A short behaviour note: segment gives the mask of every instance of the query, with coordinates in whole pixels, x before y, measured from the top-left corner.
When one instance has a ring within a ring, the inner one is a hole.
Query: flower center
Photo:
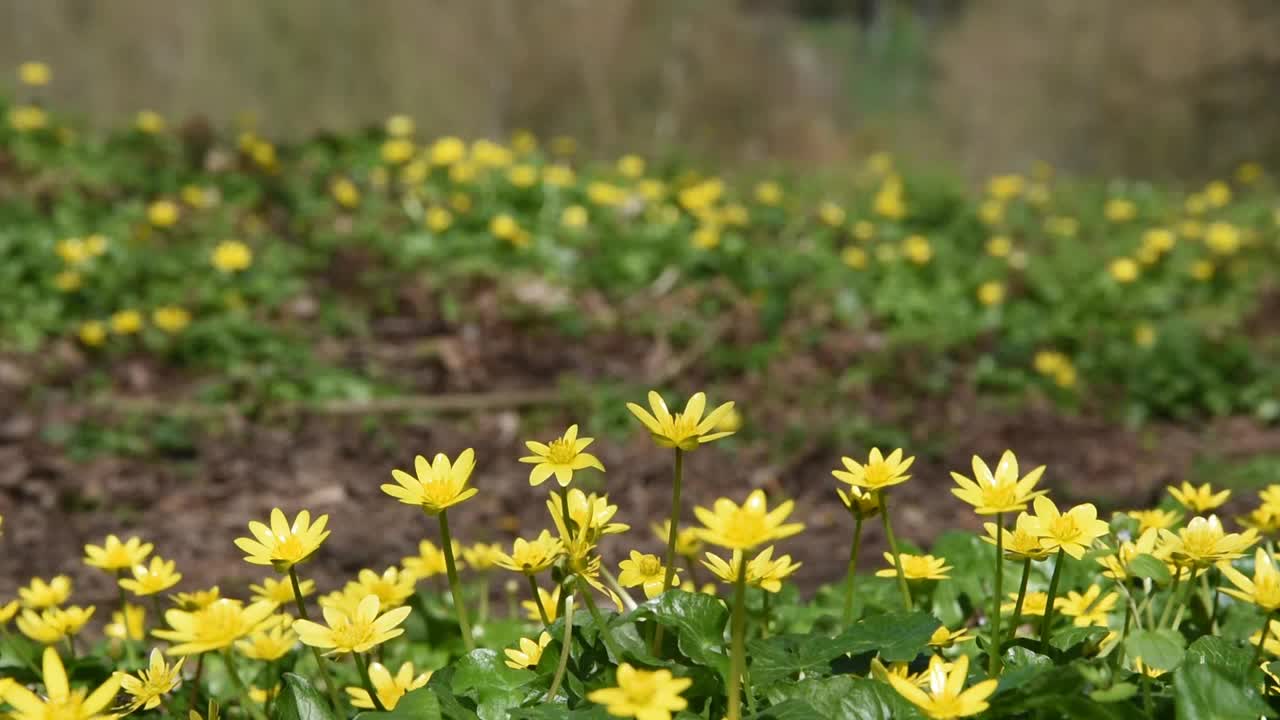
[[[195,632],[196,637],[199,641],[224,643],[241,635],[241,625],[240,608],[231,602],[217,602],[196,613]]]
[[[352,649],[368,643],[372,638],[372,624],[359,624],[353,623],[349,620],[345,620],[336,627],[332,628],[333,639],[338,649]]]
[[[885,463],[881,462],[869,463],[865,468],[865,481],[868,486],[874,487],[882,485],[888,482],[892,477],[892,473],[891,468]]]
[[[657,557],[643,557],[638,564],[638,569],[642,575],[653,576],[659,575],[662,571],[661,562]]]
[[[575,458],[577,454],[574,449],[574,443],[568,442],[565,438],[560,438],[550,443],[549,447],[549,451],[546,457],[551,464],[560,465],[570,465]]]
[[[277,544],[275,550],[275,558],[288,561],[296,561],[301,559],[304,553],[304,549],[301,540],[296,536],[290,535],[286,537],[277,536]]]
[[[673,417],[672,430],[672,439],[678,441],[696,435],[696,426],[695,417],[686,416],[682,413],[675,413]]]
[[[1205,530],[1189,530],[1184,532],[1182,539],[1185,554],[1194,557],[1201,557],[1214,554],[1218,538],[1218,534]]]
[[[1080,531],[1074,518],[1067,514],[1058,516],[1051,524],[1050,531],[1053,537],[1059,540],[1071,540],[1079,536]]]

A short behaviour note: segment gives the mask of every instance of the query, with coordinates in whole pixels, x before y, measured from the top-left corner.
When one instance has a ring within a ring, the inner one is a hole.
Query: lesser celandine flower
[[[554,523],[564,539],[565,550],[571,554],[580,554],[584,550],[595,546],[601,536],[626,532],[630,528],[626,524],[611,522],[619,507],[609,503],[608,497],[594,493],[587,494],[576,488],[561,492],[552,492],[546,502]],[[567,507],[568,521],[564,518]]]
[[[1277,571],[1271,556],[1266,550],[1259,548],[1255,551],[1253,576],[1252,580],[1226,562],[1219,566],[1224,577],[1231,582],[1234,588],[1220,588],[1221,591],[1245,602],[1255,605],[1267,613],[1275,612],[1280,606],[1280,571]]]
[[[1248,529],[1242,533],[1226,533],[1216,515],[1193,518],[1187,525],[1176,532],[1160,529],[1161,550],[1176,564],[1201,568],[1241,557],[1245,551],[1257,542],[1258,536],[1256,530]]]
[[[401,559],[401,564],[405,571],[412,574],[419,580],[426,579],[446,573],[444,554],[436,544],[428,540],[421,540],[418,547],[419,553],[414,556],[407,556]],[[461,549],[455,547],[456,551]]]
[[[985,542],[995,545],[997,541],[997,529],[1003,535],[1002,544],[1006,559],[1014,560],[1041,560],[1049,556],[1050,552],[1041,545],[1040,538],[1033,529],[1031,516],[1021,512],[1012,531],[1005,528],[997,528],[996,523],[984,523],[984,528],[988,534],[980,538]]]
[[[395,468],[391,473],[397,484],[383,484],[380,489],[405,504],[420,506],[426,513],[434,515],[475,495],[479,490],[466,487],[475,465],[475,453],[469,448],[461,452],[452,463],[444,453],[438,453],[430,463],[421,455],[415,456],[415,476]]]
[[[18,66],[17,75],[21,84],[31,87],[42,87],[46,85],[50,82],[52,75],[50,68],[46,63],[38,61],[25,61]]]
[[[604,706],[609,713],[617,717],[631,717],[640,720],[670,720],[674,714],[684,710],[689,705],[681,694],[692,685],[692,679],[675,677],[669,670],[662,669],[653,671],[638,669],[625,662],[618,666],[616,673],[616,686],[592,691],[587,696],[588,701]]]
[[[170,655],[191,655],[225,648],[254,630],[275,611],[275,606],[270,603],[253,603],[247,607],[235,599],[220,599],[201,609],[193,611],[171,609],[166,612],[164,617],[171,629],[154,630],[154,635],[174,644],[166,652]]]
[[[1005,595],[1010,601],[1001,605],[1001,611],[1006,612],[1020,611],[1023,615],[1044,616],[1048,605],[1048,594],[1044,592],[1028,592],[1021,598],[1023,605],[1019,608],[1017,604],[1020,595],[1013,593]]]
[[[832,470],[832,475],[838,479],[851,485],[867,491],[876,492],[892,486],[906,482],[911,477],[906,473],[914,461],[915,457],[905,457],[902,449],[896,449],[887,456],[883,456],[879,448],[872,448],[867,463],[863,464],[845,456],[841,460],[845,470]]]
[[[665,569],[660,558],[652,554],[645,554],[632,550],[628,559],[621,561],[619,565],[618,583],[626,588],[641,586],[647,598],[652,599],[662,594],[665,590]],[[678,575],[675,582],[679,582]]]
[[[1048,551],[1059,550],[1079,560],[1098,537],[1104,536],[1111,530],[1105,521],[1097,519],[1096,507],[1089,503],[1078,505],[1062,514],[1050,498],[1039,496],[1034,499],[1035,516],[1031,516],[1028,528],[1037,535],[1043,548]]]
[[[179,609],[190,611],[198,610],[207,607],[222,597],[218,586],[201,590],[186,592],[181,592],[171,595],[171,599]]]
[[[935,655],[930,659],[927,688],[923,689],[905,679],[892,674],[888,675],[888,681],[898,693],[918,708],[928,717],[937,720],[947,720],[977,715],[990,707],[986,699],[995,692],[999,680],[991,679],[980,682],[966,690],[964,686],[968,674],[969,658],[966,654],[957,657],[950,670],[946,668],[946,661]]]
[[[245,558],[248,563],[273,566],[277,572],[286,572],[294,566],[307,560],[316,552],[330,532],[326,530],[328,515],[322,515],[312,524],[310,513],[303,509],[290,525],[280,508],[274,508],[270,515],[270,526],[254,520],[247,525],[254,538],[239,538],[235,540],[235,545],[248,554]]]
[[[1182,515],[1176,511],[1157,509],[1128,511],[1127,515],[1138,522],[1138,532],[1143,533],[1150,529],[1171,529],[1181,521]]]
[[[2,698],[14,709],[10,716],[15,720],[108,720],[117,716],[113,713],[105,712],[114,699],[121,685],[120,676],[112,675],[90,693],[81,688],[71,688],[68,677],[60,657],[54,648],[46,647],[42,657],[42,679],[46,694],[42,697],[16,682],[4,684],[2,688]]]
[[[404,630],[398,626],[411,614],[408,607],[395,608],[379,614],[380,605],[377,596],[370,594],[362,599],[354,613],[347,614],[329,607],[322,608],[326,626],[303,619],[294,622],[293,629],[304,644],[326,650],[325,654],[362,653],[402,634]]]
[[[661,396],[655,391],[650,391],[648,397],[652,414],[634,402],[626,406],[647,428],[658,445],[687,451],[696,449],[702,445],[733,434],[727,431],[715,431],[721,417],[735,405],[732,401],[724,403],[705,416],[706,396],[700,391],[690,397],[683,411],[672,415]]]
[[[174,691],[182,683],[181,668],[186,658],[180,659],[172,665],[167,664],[160,650],[153,649],[150,656],[148,668],[139,671],[136,675],[121,673],[115,673],[119,677],[120,689],[131,697],[125,708],[128,713],[153,709],[159,706],[164,696]]]
[[[126,603],[121,610],[112,613],[111,620],[104,628],[104,635],[114,640],[140,641],[146,639],[146,629],[145,622],[146,612],[143,606]]]
[[[561,487],[567,487],[572,479],[574,471],[589,468],[605,471],[603,464],[593,455],[583,451],[593,442],[593,438],[577,437],[578,425],[570,425],[563,436],[547,444],[527,440],[526,445],[533,455],[521,458],[519,462],[535,464],[530,473],[529,480],[531,485],[536,487],[553,475]]]
[[[704,546],[695,528],[679,528],[676,535],[675,551],[678,556],[694,559]],[[665,520],[661,523],[653,523],[650,528],[657,539],[665,543],[670,533],[670,520]]]
[[[1132,577],[1129,565],[1138,555],[1155,555],[1158,536],[1158,529],[1151,528],[1143,531],[1137,540],[1126,540],[1120,543],[1115,553],[1102,555],[1095,560],[1104,567],[1103,576],[1122,583]]]
[[[211,264],[220,272],[228,274],[239,272],[248,269],[253,263],[253,254],[249,246],[239,240],[226,240],[216,246],[211,256]]]
[[[952,631],[944,625],[938,627],[932,634],[928,642],[929,646],[939,649],[944,649],[952,647],[957,644],[974,640],[974,636],[970,634],[968,628],[962,628]]]
[[[843,505],[853,513],[865,519],[875,516],[879,511],[879,500],[875,492],[864,490],[856,486],[850,486],[847,491],[841,488],[837,488],[837,493]]]
[[[558,610],[560,606],[560,584],[555,584],[551,592],[535,586],[536,594],[536,599],[521,601],[521,606],[530,621],[538,621],[542,620],[544,613],[548,624],[555,622],[558,616]]]
[[[883,554],[890,568],[880,570],[875,573],[879,577],[895,577],[900,570],[908,580],[941,580],[950,577],[946,574],[952,567],[945,564],[945,559],[927,555],[899,554],[896,562],[893,554],[887,552]]]
[[[158,556],[153,556],[148,564],[137,564],[132,569],[132,577],[118,580],[119,586],[139,596],[151,595],[164,591],[177,584],[183,576],[175,570],[175,562],[171,560],[167,561]]]
[[[27,586],[18,588],[18,595],[23,607],[37,610],[64,604],[71,594],[72,586],[70,578],[64,575],[59,575],[46,582],[43,578],[34,577]]]
[[[298,637],[291,627],[292,623],[278,622],[274,626],[267,627],[271,620],[267,620],[261,628],[236,641],[235,648],[244,657],[265,662],[272,662],[281,658],[294,648],[298,641]]]
[[[798,570],[802,563],[793,563],[790,555],[783,555],[776,559],[772,557],[774,546],[769,546],[746,563],[746,575],[745,582],[748,587],[757,587],[769,593],[776,593],[781,590],[782,581]],[[742,551],[734,551],[730,562],[712,553],[705,553],[704,565],[723,582],[732,584],[737,582]]]
[[[85,554],[84,564],[110,572],[130,569],[136,565],[143,563],[154,548],[153,543],[145,543],[135,536],[123,542],[115,535],[108,535],[101,546],[86,544],[84,548]]]
[[[256,602],[268,602],[280,605],[296,602],[296,598],[291,580],[266,577],[258,584],[250,585],[250,590],[253,594],[251,599]],[[315,584],[313,580],[300,580],[300,589],[303,597],[313,594],[315,590]]]
[[[466,563],[473,571],[482,572],[489,570],[496,566],[498,559],[504,555],[501,545],[494,543],[477,543],[463,549],[462,553]]]
[[[347,583],[344,592],[363,597],[370,594],[377,596],[382,608],[390,608],[402,605],[414,592],[417,578],[412,572],[402,572],[395,566],[387,568],[381,575],[370,569],[361,569],[356,580]]]
[[[1063,615],[1073,618],[1073,624],[1078,627],[1099,626],[1104,627],[1108,626],[1108,615],[1115,607],[1119,599],[1118,593],[1112,592],[1102,595],[1102,588],[1094,583],[1083,593],[1072,591],[1065,597],[1056,598],[1055,606]]]
[[[1020,478],[1017,459],[1012,451],[1006,449],[993,472],[981,458],[975,455],[972,459],[973,480],[953,471],[950,475],[960,487],[950,490],[955,496],[974,507],[976,513],[986,515],[1023,510],[1033,498],[1043,495],[1046,491],[1036,491],[1035,487],[1046,468],[1041,465]]]
[[[496,564],[506,569],[532,576],[548,570],[561,555],[564,550],[562,542],[544,529],[534,540],[518,538],[514,541],[511,554],[501,554],[495,560]]]
[[[169,200],[159,200],[150,204],[147,209],[147,217],[150,224],[158,228],[166,228],[171,227],[176,224],[180,216],[180,210],[177,204]]]
[[[702,541],[730,550],[749,550],[766,543],[795,535],[804,529],[803,523],[785,523],[794,508],[794,502],[789,500],[782,503],[770,512],[764,491],[757,489],[750,493],[745,502],[739,505],[726,498],[717,499],[711,509],[700,507],[695,508],[695,513],[704,526],[698,533]]]
[[[95,611],[94,607],[83,608],[78,606],[70,606],[66,608],[49,607],[39,611],[26,609],[17,617],[16,626],[23,635],[43,645],[53,645],[79,633]]]
[[[21,606],[17,600],[12,600],[9,602],[0,606],[0,627],[4,626],[15,617]]]
[[[404,695],[409,692],[425,686],[432,676],[432,671],[416,673],[414,665],[410,662],[402,663],[394,676],[382,663],[375,662],[370,664],[368,669],[369,679],[382,706],[388,711],[393,710]],[[350,695],[352,707],[363,709],[373,709],[375,705],[367,690],[357,687],[347,687],[346,692]]]
[[[514,669],[535,669],[541,659],[544,650],[552,640],[551,636],[546,632],[542,632],[537,641],[527,638],[520,638],[517,648],[508,648],[503,651],[507,657],[505,664]]]
[[[1230,489],[1215,492],[1210,484],[1206,483],[1197,487],[1185,481],[1179,486],[1170,486],[1167,491],[1182,505],[1193,513],[1201,513],[1213,510],[1224,504],[1229,498],[1231,493]]]

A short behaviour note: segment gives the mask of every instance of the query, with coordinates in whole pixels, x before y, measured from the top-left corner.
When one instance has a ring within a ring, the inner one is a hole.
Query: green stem
[[[673,586],[676,572],[675,566],[678,531],[678,527],[681,514],[681,499],[683,472],[683,459],[684,451],[677,447],[675,451],[671,508],[670,512],[666,553],[664,561],[665,565],[665,572],[663,588],[664,593]],[[657,656],[661,649],[664,631],[664,625],[656,624],[653,633],[651,645],[651,654]]]
[[[1003,513],[995,513],[996,529],[994,591],[992,618],[991,649],[989,653],[988,675],[995,678],[999,673],[1001,664],[1001,606],[1003,595]]]
[[[1114,651],[1116,659],[1114,665],[1117,670],[1121,669],[1124,655],[1125,655],[1124,644],[1132,622],[1133,616],[1133,605],[1128,595],[1127,586],[1126,588],[1122,582],[1121,586],[1125,595],[1125,613],[1122,630]]]
[[[1047,645],[1051,635],[1051,628],[1060,578],[1066,552],[1060,548],[1056,556],[1054,569],[1049,586],[1044,615],[1041,626],[1040,635],[1041,642]]]
[[[1183,596],[1178,603],[1179,606],[1172,623],[1171,628],[1175,631],[1179,629],[1184,616],[1184,612],[1190,607],[1196,589],[1195,582],[1199,573],[1199,567],[1193,564],[1190,577],[1184,589]]]
[[[771,621],[771,608],[770,595],[769,591],[762,588],[762,617],[761,637],[767,639],[769,636]]]
[[[583,596],[583,600],[609,653],[613,655],[616,661],[622,662],[623,656],[614,641],[612,632],[598,608],[590,591],[591,587],[579,576],[576,584],[578,589]]]
[[[1183,575],[1181,566],[1175,565],[1175,570],[1165,607],[1161,613],[1157,624],[1156,629],[1164,627],[1171,617],[1173,608],[1178,604],[1177,599],[1181,581],[1182,573]]]
[[[573,616],[574,612],[573,595],[569,594],[565,598],[563,618],[564,630],[561,653],[555,675],[546,697],[546,702],[551,702],[556,696],[566,673],[572,645]]]
[[[545,628],[549,629],[551,624],[548,614],[542,602],[540,593],[536,581],[532,575],[526,575],[533,601],[538,611]]]
[[[487,571],[482,576],[482,592],[479,601],[479,605],[477,613],[477,624],[482,626],[489,620],[491,585]]]
[[[1143,701],[1144,712],[1146,716],[1152,720],[1155,720],[1154,708],[1151,693],[1151,677],[1145,672],[1141,672],[1142,681]]]
[[[855,528],[851,545],[847,571],[845,597],[842,618],[844,626],[852,623],[853,619],[857,564],[859,555],[864,517],[860,512],[854,512]]]
[[[616,577],[615,577],[602,562],[600,570],[601,575],[606,585],[618,595],[622,602],[626,610],[631,611],[637,609],[637,604],[634,599],[626,589],[622,587]]]
[[[225,664],[227,673],[230,677],[239,697],[240,703],[246,714],[250,715],[256,720],[267,720],[261,709],[250,699],[248,691],[236,668],[230,647],[223,649],[222,658]]]
[[[728,703],[726,720],[741,720],[741,688],[745,667],[745,598],[747,566],[747,556],[745,551],[740,554],[735,584],[735,591],[731,621],[731,660],[728,690]]]
[[[328,665],[317,647],[310,647],[319,671],[324,681],[329,699],[335,712],[341,712],[342,706],[337,686],[329,672]],[[310,620],[301,589],[301,584],[295,566],[290,565],[288,572],[294,596],[295,603],[301,619]]]
[[[469,652],[475,649],[475,644],[467,616],[467,612],[453,554],[452,541],[447,518],[446,510],[441,510],[438,516],[441,535],[442,549],[445,559],[447,576],[455,607],[463,642],[465,649]]]
[[[362,685],[370,697],[376,711],[381,712],[386,712],[386,708],[380,699],[371,681],[368,668],[368,663],[363,654],[357,652],[352,654],[359,672]]]
[[[905,608],[910,611],[914,608],[909,588],[905,576],[903,565],[895,536],[893,532],[887,505],[887,492],[883,491],[877,493],[880,512],[885,533],[894,561],[899,588],[903,598]]]
[[[124,635],[122,641],[126,655],[126,662],[130,668],[137,667],[137,657],[136,650],[133,640],[130,636],[129,617],[128,610],[129,606],[127,593],[124,587],[119,585],[119,580],[125,577],[123,570],[117,570],[117,588],[119,592],[120,610]],[[162,622],[162,616],[157,618],[156,623]]]
[[[1031,558],[1025,558],[1023,564],[1022,574],[1017,598],[1016,599],[1011,621],[1010,634],[1010,641],[1016,639],[1018,630],[1021,623],[1023,606],[1028,586],[1031,566]]]
[[[1264,620],[1261,636],[1250,663],[1245,669],[1245,681],[1248,683],[1253,674],[1259,666],[1261,661],[1265,646],[1270,630],[1270,626],[1277,613],[1276,610],[1268,613]]]

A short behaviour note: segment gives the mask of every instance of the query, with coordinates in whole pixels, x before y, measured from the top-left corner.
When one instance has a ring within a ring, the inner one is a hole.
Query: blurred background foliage
[[[950,163],[975,177],[1044,159],[1069,172],[1199,180],[1226,172],[1247,159],[1273,165],[1280,155],[1280,3],[1266,0],[612,0],[363,0],[221,0],[11,1],[0,3],[0,67],[38,56],[59,70],[50,101],[104,127],[121,124],[141,107],[218,126],[251,122],[269,136],[368,126],[397,111],[412,114],[425,134],[504,137],[518,127],[546,136],[569,133],[603,154],[623,148],[652,153],[678,146],[723,162],[775,160],[833,165],[881,148],[918,161]]]

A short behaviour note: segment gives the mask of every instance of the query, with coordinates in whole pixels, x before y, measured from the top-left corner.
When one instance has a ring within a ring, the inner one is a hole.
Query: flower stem
[[[1022,612],[1029,580],[1032,559],[1026,557],[1024,560],[1018,595],[1016,599],[1010,626],[1010,639],[1011,641],[1016,639],[1018,629],[1021,623]]]
[[[475,645],[467,615],[467,611],[453,553],[452,540],[449,528],[446,510],[441,510],[438,516],[441,535],[442,549],[444,555],[448,580],[465,649],[469,652],[475,649]]]
[[[356,652],[352,653],[359,672],[362,685],[370,697],[375,709],[379,712],[386,712],[386,708],[379,697],[375,688],[372,683],[369,673],[368,664],[363,653]]]
[[[1055,567],[1050,581],[1044,614],[1041,625],[1040,634],[1041,643],[1048,644],[1051,634],[1051,628],[1054,612],[1054,608],[1062,569],[1065,557],[1065,551],[1060,547],[1055,559]]]
[[[672,500],[669,521],[667,547],[664,561],[665,571],[663,586],[663,593],[672,588],[676,574],[675,562],[679,520],[681,515],[681,499],[683,472],[683,461],[684,451],[677,447],[675,451],[672,492]],[[657,656],[661,649],[664,631],[664,625],[656,624],[653,633],[651,645],[651,654]]]
[[[842,618],[843,625],[849,625],[853,620],[853,615],[856,579],[856,573],[861,541],[864,518],[860,512],[854,512],[855,526],[847,569],[846,588]]]
[[[1125,613],[1122,630],[1114,650],[1116,660],[1114,665],[1117,670],[1121,669],[1125,653],[1124,644],[1132,622],[1133,616],[1133,604],[1129,595],[1126,583],[1122,582],[1120,584],[1125,596]]]
[[[222,656],[227,671],[237,692],[241,706],[245,713],[250,715],[256,720],[266,720],[265,715],[250,698],[248,691],[235,665],[230,647],[225,647]]]
[[[1261,661],[1270,630],[1271,622],[1275,619],[1277,612],[1273,611],[1268,613],[1264,620],[1261,636],[1250,663],[1245,669],[1245,680],[1247,684],[1253,674],[1259,666]]]
[[[992,677],[997,676],[1000,670],[1001,662],[1001,606],[1003,595],[1003,513],[997,512],[995,515],[996,533],[994,577],[994,596],[992,602],[991,631],[991,647],[989,651],[989,659],[988,674]]]
[[[548,614],[542,602],[540,593],[536,581],[532,575],[526,575],[533,601],[539,613],[541,619],[545,627],[549,630],[551,623]]]
[[[626,589],[622,587],[616,577],[602,564],[600,570],[601,575],[606,585],[618,595],[627,611],[635,610],[638,606],[634,599]]]
[[[767,639],[769,636],[771,621],[771,608],[770,595],[769,591],[762,588],[762,616],[761,637]]]
[[[903,566],[895,536],[893,532],[887,506],[887,493],[883,490],[877,493],[880,512],[887,541],[894,558],[894,562],[898,584],[903,598],[905,608],[910,611],[914,608],[909,588],[906,580]]]
[[[1157,629],[1164,626],[1171,616],[1174,606],[1178,604],[1176,601],[1180,586],[1183,568],[1179,565],[1175,565],[1175,570],[1172,584],[1171,584],[1168,597],[1164,608],[1160,615],[1156,628]]]
[[[609,653],[611,653],[617,661],[621,662],[623,657],[613,640],[612,632],[598,608],[590,592],[590,588],[580,576],[575,584],[583,596],[583,600]]]
[[[741,720],[741,695],[740,690],[745,669],[745,604],[747,564],[747,556],[745,551],[740,554],[735,583],[735,592],[731,620],[731,659],[728,692],[728,703],[726,720]]]
[[[570,594],[566,596],[563,616],[564,632],[561,653],[556,671],[546,697],[546,702],[551,702],[555,697],[566,674],[572,643],[573,618],[574,610],[573,596]]]
[[[1199,566],[1193,565],[1191,570],[1191,574],[1185,587],[1182,599],[1180,600],[1178,609],[1171,624],[1171,628],[1176,631],[1179,629],[1184,616],[1184,612],[1190,608],[1196,589],[1195,582],[1199,573]]]
[[[318,648],[312,646],[311,650],[319,671],[324,681],[329,699],[335,712],[341,712],[342,707],[338,692],[338,688],[329,672],[328,665]],[[309,615],[305,605],[300,581],[295,566],[290,565],[288,572],[297,608],[301,619],[309,621]]]

